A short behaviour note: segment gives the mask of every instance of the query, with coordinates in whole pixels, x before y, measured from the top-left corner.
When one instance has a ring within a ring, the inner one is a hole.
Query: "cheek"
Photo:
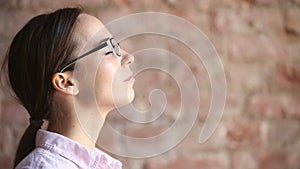
[[[95,84],[95,88],[102,89],[107,89],[109,87],[110,89],[114,80],[114,77],[116,73],[117,69],[113,64],[108,64],[102,63],[104,64],[99,65],[98,70],[96,75]]]
[[[101,63],[98,68],[95,81],[95,90],[97,99],[99,104],[110,104],[112,101],[112,93],[114,80],[115,74],[116,76],[117,69],[116,65],[115,65],[111,63]]]

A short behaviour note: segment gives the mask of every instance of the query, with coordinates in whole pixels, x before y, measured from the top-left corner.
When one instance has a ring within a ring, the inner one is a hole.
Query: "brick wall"
[[[300,0],[188,0],[184,1],[176,0],[155,0],[151,1],[127,0],[89,0],[76,1],[66,0],[62,1],[54,0],[0,0],[0,54],[2,58],[15,33],[34,15],[65,6],[75,6],[79,4],[85,8],[87,12],[98,17],[104,22],[132,13],[149,11],[166,12],[185,18],[201,29],[209,38],[217,49],[223,63],[227,80],[227,97],[225,110],[222,120],[213,136],[205,144],[198,144],[197,141],[210,103],[209,84],[206,71],[200,66],[189,62],[189,66],[198,79],[202,91],[201,98],[203,109],[191,131],[181,143],[171,150],[156,157],[141,159],[131,159],[118,157],[124,164],[124,169],[175,169],[179,168],[192,169],[200,168],[209,169],[300,169],[300,50]],[[11,168],[16,148],[21,135],[28,124],[28,116],[23,108],[10,97],[2,89],[0,95],[0,163],[2,168]],[[122,117],[112,113],[107,120],[113,125],[120,128],[128,135],[135,137],[148,137],[164,130],[166,123],[173,115],[168,115],[154,125],[145,127],[133,127],[124,122]],[[106,132],[104,127],[102,135],[104,145],[113,146],[127,146],[122,141]],[[156,77],[145,82],[148,86],[157,85],[157,83],[164,80],[164,76],[159,76],[160,80]],[[179,104],[170,95],[170,113]],[[162,86],[171,93],[177,89],[174,85]],[[168,44],[163,44],[170,50],[178,51]],[[138,93],[141,88],[137,87]]]

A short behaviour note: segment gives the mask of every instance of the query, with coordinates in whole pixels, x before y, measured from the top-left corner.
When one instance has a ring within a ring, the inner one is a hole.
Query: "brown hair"
[[[72,38],[72,34],[77,18],[81,12],[81,9],[77,8],[64,8],[49,14],[42,14],[31,19],[17,34],[14,38],[8,51],[6,58],[9,82],[15,94],[19,100],[27,110],[30,115],[30,125],[26,130],[21,139],[16,155],[14,166],[15,166],[35,148],[35,138],[37,130],[41,127],[43,119],[48,119],[51,111],[51,105],[53,94],[53,89],[51,81],[53,74],[57,72],[61,66],[65,64],[73,58],[71,56],[76,46],[76,42]]]

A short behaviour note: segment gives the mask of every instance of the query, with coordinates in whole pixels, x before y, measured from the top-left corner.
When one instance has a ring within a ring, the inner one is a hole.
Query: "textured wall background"
[[[124,15],[138,12],[153,11],[170,13],[185,18],[200,28],[210,39],[217,49],[223,62],[227,80],[227,100],[223,119],[213,136],[204,144],[197,143],[199,133],[207,112],[210,98],[207,74],[201,65],[193,64],[193,61],[187,62],[194,74],[202,78],[198,80],[201,87],[202,110],[193,129],[183,141],[175,148],[168,152],[153,158],[143,159],[135,159],[119,158],[124,164],[124,169],[194,169],[198,168],[209,169],[300,169],[300,13],[300,0],[181,0],[154,0],[150,1],[128,0],[87,0],[83,1],[33,0],[0,0],[0,54],[2,59],[4,54],[14,35],[32,16],[66,6],[75,6],[79,4],[85,8],[87,12],[100,18],[104,23]],[[0,168],[11,168],[17,145],[21,135],[28,124],[28,117],[24,109],[11,98],[4,94],[2,89],[0,96]],[[159,122],[155,125],[133,127],[116,114],[108,116],[108,121],[121,129],[127,135],[139,137],[144,137],[154,135],[165,127],[163,122]],[[102,136],[105,144],[122,147],[127,145],[105,131],[105,127]],[[165,82],[164,77],[155,75],[152,79],[148,77],[146,82],[140,79],[137,86],[137,91],[143,83],[154,87],[157,82]],[[169,85],[161,85],[168,91],[174,94],[177,86]],[[170,99],[170,108],[166,112],[173,112],[171,108],[177,105],[176,99]],[[183,52],[167,43],[165,47],[173,52]],[[167,115],[165,119],[172,117]]]

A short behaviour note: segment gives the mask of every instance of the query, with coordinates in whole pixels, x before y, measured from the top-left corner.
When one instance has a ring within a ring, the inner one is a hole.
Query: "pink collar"
[[[58,154],[71,161],[77,165],[82,168],[98,168],[117,169],[121,169],[122,165],[121,162],[113,158],[112,157],[96,148],[92,150],[71,139],[59,134],[40,129],[37,133],[36,140],[36,147],[38,147],[46,149],[54,152]]]

